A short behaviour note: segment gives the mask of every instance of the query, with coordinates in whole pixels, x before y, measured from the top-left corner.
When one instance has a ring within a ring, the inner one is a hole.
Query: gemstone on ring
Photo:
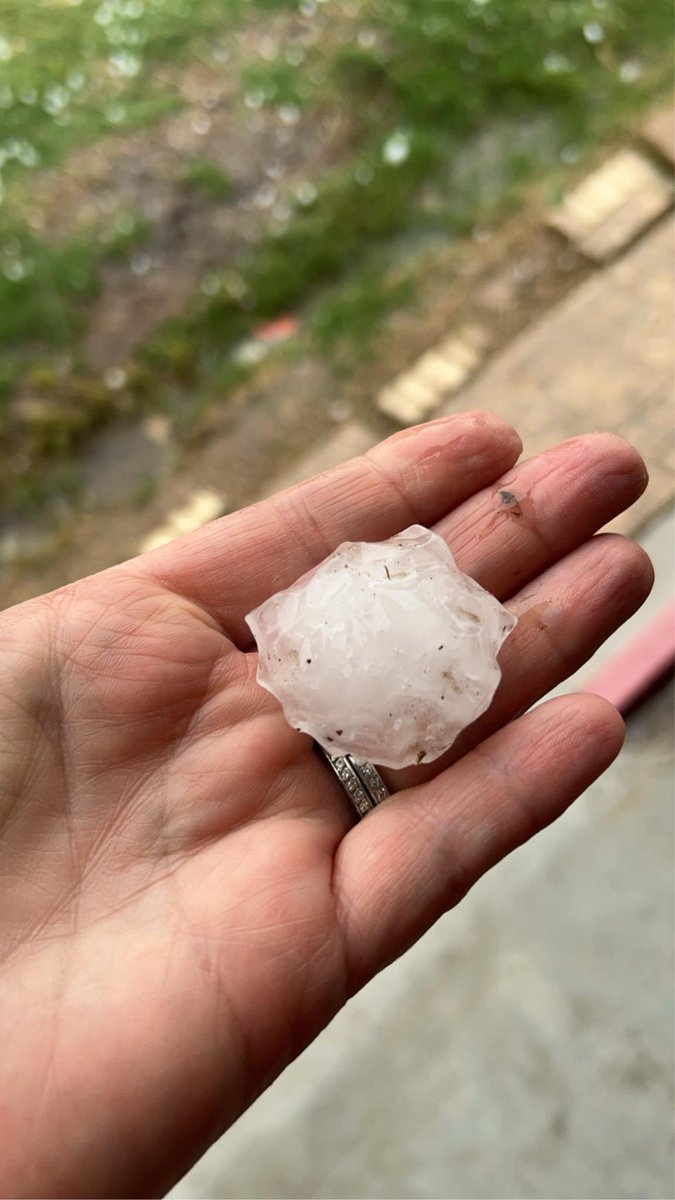
[[[357,764],[350,756],[330,755],[316,742],[316,748],[335,774],[360,819],[368,814],[390,794],[381,776],[374,766],[369,763]]]

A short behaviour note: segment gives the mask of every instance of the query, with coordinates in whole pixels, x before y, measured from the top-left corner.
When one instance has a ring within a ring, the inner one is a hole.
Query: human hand
[[[637,498],[647,479],[637,452],[610,434],[577,438],[514,468],[521,444],[512,430],[490,414],[467,414],[399,434],[353,462],[138,559],[6,612],[0,619],[0,1192],[15,1196],[152,1195],[164,1191],[336,1013],[348,997],[413,942],[495,862],[558,816],[614,758],[622,742],[622,720],[606,702],[585,695],[558,699],[512,720],[576,668],[641,604],[651,585],[651,564],[630,540],[593,533]],[[336,781],[307,738],[287,725],[275,700],[255,683],[256,654],[243,616],[347,539],[380,540],[415,522],[438,528],[464,568],[517,613],[520,622],[502,650],[503,681],[489,711],[438,764],[385,774],[396,795],[358,826]]]

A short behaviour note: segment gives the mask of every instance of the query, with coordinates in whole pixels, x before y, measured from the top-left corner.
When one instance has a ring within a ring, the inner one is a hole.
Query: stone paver
[[[652,114],[645,123],[642,130],[642,136],[649,146],[660,154],[671,166],[675,166],[675,107],[670,106]]]
[[[567,238],[582,253],[595,262],[602,263],[614,257],[671,207],[673,200],[672,184],[649,159],[632,149],[624,149],[617,153],[588,176],[567,196],[562,204],[548,213],[547,223]]]
[[[180,536],[194,531],[224,513],[227,507],[226,497],[213,489],[201,488],[195,490],[184,503],[169,512],[161,525],[152,530],[142,538],[138,548],[138,553],[144,553],[162,546]]]
[[[423,355],[409,368],[383,389],[376,398],[376,405],[379,410],[401,424],[413,424],[425,421],[446,396],[456,393],[474,374],[487,352],[488,344],[486,333],[477,326],[467,326],[449,336]]]
[[[653,481],[640,504],[616,524],[623,529],[634,528],[671,497],[673,489],[673,347],[672,324],[675,296],[672,268],[674,242],[672,221],[666,219],[618,262],[598,273],[501,352],[469,386],[439,410],[439,415],[473,407],[493,409],[517,426],[524,440],[525,453],[537,453],[556,441],[594,429],[614,431],[635,443],[644,455]]]

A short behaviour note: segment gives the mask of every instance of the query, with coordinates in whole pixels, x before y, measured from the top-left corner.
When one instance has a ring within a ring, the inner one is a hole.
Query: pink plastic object
[[[602,696],[615,705],[622,714],[626,713],[673,668],[675,661],[675,601],[671,601],[666,607],[632,638],[628,645],[611,657],[584,686],[583,691]]]

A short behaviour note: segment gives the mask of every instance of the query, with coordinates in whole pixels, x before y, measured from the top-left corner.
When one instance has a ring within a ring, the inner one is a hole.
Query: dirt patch
[[[120,202],[152,223],[152,236],[130,262],[103,269],[100,296],[93,310],[83,348],[88,362],[96,370],[125,361],[136,346],[167,318],[185,312],[198,287],[209,288],[208,272],[235,265],[266,229],[284,229],[303,183],[337,161],[349,142],[347,122],[338,114],[302,115],[296,110],[270,110],[248,113],[234,100],[209,113],[185,112],[165,126],[166,142],[158,148],[156,131],[149,135],[147,149],[140,145],[108,165],[118,175],[107,186],[120,196]],[[210,203],[194,193],[181,177],[185,164],[196,151],[232,181],[232,199]]]
[[[33,209],[32,220],[51,225],[50,235],[62,239],[87,228],[104,241],[110,234],[117,213],[133,213],[136,220],[147,223],[150,233],[128,261],[103,267],[100,294],[92,310],[82,348],[88,365],[99,370],[125,361],[136,346],[167,318],[183,312],[209,271],[235,264],[266,228],[283,229],[306,182],[339,161],[349,150],[351,131],[347,118],[339,112],[303,113],[289,105],[250,112],[237,97],[219,99],[215,109],[191,108],[163,122],[160,126],[77,154],[67,170],[39,189],[39,209]],[[198,157],[213,164],[231,183],[231,198],[210,202],[186,181],[186,164]],[[52,225],[50,213],[62,214]]]
[[[23,204],[29,225],[52,245],[77,236],[105,245],[115,238],[117,218],[131,215],[148,233],[128,260],[102,267],[100,294],[92,309],[82,347],[87,366],[99,370],[125,362],[133,350],[164,320],[185,311],[202,282],[209,288],[208,272],[235,265],[264,231],[283,231],[310,181],[347,158],[351,148],[355,121],[344,104],[269,102],[261,89],[242,90],[242,74],[248,65],[283,62],[288,54],[301,55],[305,73],[321,61],[319,49],[322,22],[298,14],[274,16],[263,21],[258,13],[234,36],[227,37],[210,61],[195,61],[182,70],[162,68],[159,81],[181,100],[181,110],[147,129],[108,138],[72,154],[61,169],[35,174]],[[190,179],[190,163],[207,162],[229,185],[229,195],[211,201]]]

